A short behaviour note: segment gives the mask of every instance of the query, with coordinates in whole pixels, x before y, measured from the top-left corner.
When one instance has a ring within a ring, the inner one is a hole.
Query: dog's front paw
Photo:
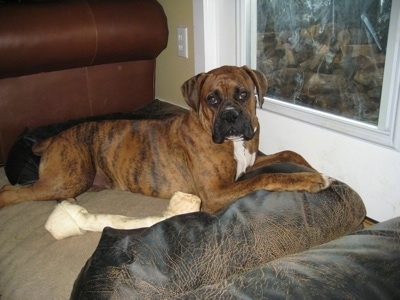
[[[321,173],[317,173],[314,181],[313,179],[312,182],[308,191],[311,192],[315,193],[326,189],[330,187],[330,186],[334,180],[334,179],[326,175]]]

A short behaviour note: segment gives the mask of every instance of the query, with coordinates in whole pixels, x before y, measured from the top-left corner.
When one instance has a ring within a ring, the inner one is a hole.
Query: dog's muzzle
[[[221,111],[217,117],[213,130],[213,141],[216,143],[221,143],[225,140],[231,140],[235,141],[242,140],[250,140],[253,138],[255,131],[251,123],[250,117],[238,108],[232,107],[227,107]]]

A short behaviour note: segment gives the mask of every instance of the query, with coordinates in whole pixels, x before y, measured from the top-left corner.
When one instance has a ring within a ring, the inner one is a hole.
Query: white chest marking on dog
[[[256,157],[256,153],[250,153],[248,149],[246,149],[244,145],[245,145],[243,141],[233,141],[234,147],[234,157],[237,162],[237,165],[236,180],[243,174],[246,172],[246,169],[254,164]]]

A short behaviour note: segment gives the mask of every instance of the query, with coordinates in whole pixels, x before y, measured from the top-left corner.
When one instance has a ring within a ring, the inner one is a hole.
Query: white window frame
[[[207,71],[225,64],[240,65],[246,64],[254,68],[256,64],[255,59],[255,34],[248,29],[256,25],[256,0],[193,0],[194,14],[195,48],[195,69],[196,73]],[[378,126],[376,126],[308,108],[265,97],[265,103],[263,109],[308,123],[391,148],[400,150],[400,19],[400,0],[393,0],[392,4],[391,17],[384,75],[384,84],[382,88],[382,98],[388,101],[381,101],[381,106]],[[227,15],[227,11],[232,12]]]

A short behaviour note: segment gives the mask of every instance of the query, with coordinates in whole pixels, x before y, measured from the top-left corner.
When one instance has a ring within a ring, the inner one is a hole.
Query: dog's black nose
[[[227,122],[233,124],[231,123],[235,123],[238,118],[240,114],[240,112],[235,109],[228,109],[224,111],[223,111],[222,115],[222,119]]]

